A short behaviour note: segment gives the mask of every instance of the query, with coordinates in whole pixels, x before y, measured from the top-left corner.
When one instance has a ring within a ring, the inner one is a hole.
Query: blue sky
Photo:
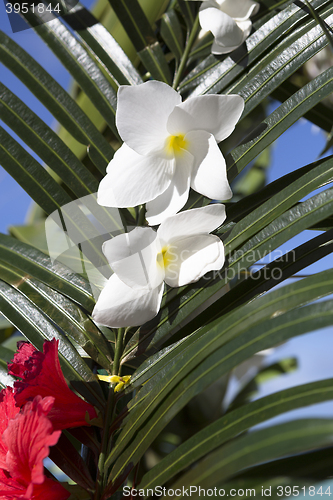
[[[260,395],[265,395],[271,392],[298,384],[333,376],[333,366],[331,354],[333,346],[332,334],[333,329],[330,328],[296,338],[277,348],[268,359],[270,363],[282,358],[294,356],[298,359],[299,369],[293,373],[268,382],[262,387]],[[268,173],[270,182],[293,170],[303,166],[317,159],[325,144],[325,137],[320,130],[302,118],[275,142],[273,150],[272,166]],[[70,82],[70,76],[60,63],[31,29],[13,34],[6,14],[4,4],[0,1],[0,29],[10,36],[36,58],[45,68],[64,88],[68,89]],[[30,204],[30,198],[11,177],[0,166],[0,231],[5,232],[9,225],[23,224]],[[0,81],[11,89],[39,115],[48,125],[54,125],[53,119],[49,112],[39,102],[7,69],[0,64]],[[326,403],[305,411],[311,416],[318,415],[333,416],[333,403]],[[282,247],[284,251],[289,250],[303,242],[309,237],[306,233],[298,236]],[[320,271],[332,265],[332,257],[328,256],[311,268],[311,272]],[[83,4],[88,7],[92,2],[88,0],[84,0]]]

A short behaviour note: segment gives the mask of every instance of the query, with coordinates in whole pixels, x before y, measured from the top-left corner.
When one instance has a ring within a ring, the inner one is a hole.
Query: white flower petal
[[[209,3],[205,3],[200,6],[199,19],[201,27],[207,31],[211,31],[214,36],[217,43],[225,47],[237,47],[243,43],[243,32],[237,24],[235,20],[227,14],[216,8],[211,7]]]
[[[213,54],[218,55],[229,53],[236,49],[247,39],[250,34],[252,27],[252,22],[249,20],[245,21],[237,21],[237,25],[239,26],[243,33],[243,38],[241,43],[233,46],[224,46],[222,40],[222,44],[219,43],[217,39],[214,39],[211,50]]]
[[[107,174],[99,185],[97,201],[100,205],[111,207],[129,207],[136,206],[151,200],[166,190],[172,179],[175,167],[175,160],[161,157],[157,155],[149,156],[143,156],[139,155],[124,143],[116,152],[113,158],[107,168]]]
[[[251,20],[245,20],[243,21],[237,21],[238,26],[242,29],[243,33],[244,41],[247,39],[250,34],[252,28],[252,24]]]
[[[224,250],[222,242],[217,236],[211,235],[199,235],[188,237],[175,241],[166,253],[165,257],[169,262],[165,270],[165,281],[169,286],[176,287],[185,285],[199,280],[208,271],[221,269],[224,263]]]
[[[157,225],[167,218],[177,213],[185,204],[188,198],[190,185],[191,172],[193,161],[193,156],[186,151],[183,151],[182,156],[177,156],[176,161],[176,168],[174,176],[167,190],[155,199],[146,204],[146,218],[150,226],[151,225]]]
[[[163,295],[164,283],[152,290],[134,290],[126,285],[114,273],[111,277],[99,297],[92,313],[92,318],[98,323],[106,326],[115,328],[131,326],[140,326],[153,318],[158,313]]]
[[[157,245],[156,239],[157,233],[150,228],[137,227],[128,233],[121,234],[108,241],[103,244],[103,252],[108,260],[113,270],[124,283],[134,289],[142,288],[153,289],[160,285],[164,278],[164,271],[157,263],[157,255],[160,249]]]
[[[157,230],[157,236],[161,242],[161,246],[186,237],[201,234],[207,234],[214,230],[222,224],[226,217],[225,210],[225,206],[221,204],[213,204],[204,207],[188,210],[175,215],[166,219]]]
[[[168,129],[171,134],[176,135],[180,133],[185,134],[190,131],[199,130],[204,130],[214,135],[217,142],[222,141],[232,133],[244,109],[244,101],[242,97],[237,95],[206,95],[190,98],[188,99],[174,109],[169,118],[168,123]]]
[[[237,21],[243,21],[249,19],[251,15],[254,15],[259,9],[259,5],[257,2],[250,0],[220,0],[218,1],[221,10]]]
[[[181,98],[179,94],[169,86],[164,83],[157,81],[150,81],[136,86],[120,86],[118,93],[118,99],[116,117],[116,124],[120,135],[123,140],[130,147],[138,153],[144,155],[163,148],[168,134],[166,127],[167,120],[174,107],[181,102]]]
[[[192,189],[212,199],[219,200],[225,200],[232,197],[232,192],[229,185],[227,177],[226,164],[223,156],[213,136],[207,132],[201,131],[195,131],[187,134],[186,138],[189,144],[189,151],[193,154],[195,161],[192,169],[191,184]]]
[[[233,46],[228,46],[220,45],[214,38],[211,49],[212,54],[216,55],[220,55],[227,54],[237,49],[241,44],[240,44]],[[245,36],[243,41],[245,41]]]

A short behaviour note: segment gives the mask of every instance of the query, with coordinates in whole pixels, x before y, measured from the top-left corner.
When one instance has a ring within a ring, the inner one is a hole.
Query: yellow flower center
[[[168,253],[169,246],[166,246],[162,248],[162,250],[157,255],[157,263],[160,267],[164,268],[167,267],[171,260],[172,260],[171,257],[170,253]]]
[[[171,154],[178,155],[182,154],[183,150],[186,150],[188,146],[188,141],[185,140],[183,134],[178,134],[180,135],[172,135],[167,138],[166,144],[165,148],[168,154]]]

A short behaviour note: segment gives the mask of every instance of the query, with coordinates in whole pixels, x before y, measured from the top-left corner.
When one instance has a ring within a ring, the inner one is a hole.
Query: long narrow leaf
[[[209,356],[204,361],[200,360],[199,365],[186,376],[182,378],[182,369],[176,363],[178,383],[170,393],[170,383],[174,374],[172,369],[156,387],[152,395],[144,399],[144,407],[140,407],[140,415],[131,416],[123,430],[120,439],[108,459],[107,464],[118,458],[112,470],[110,478],[114,481],[130,463],[134,466],[160,431],[187,402],[223,375],[242,362],[260,351],[292,337],[330,325],[333,321],[333,301],[326,301],[293,310],[279,316],[263,322],[246,331],[246,333],[229,342]],[[129,445],[130,438],[135,435],[133,440]],[[160,398],[156,395],[161,391]],[[162,394],[169,393],[165,398]],[[154,413],[150,414],[154,408]]]
[[[327,190],[302,203],[298,206],[289,210],[277,218],[253,237],[244,245],[230,256],[226,272],[219,273],[218,277],[208,278],[199,282],[199,286],[182,288],[167,294],[165,304],[161,311],[158,325],[143,332],[139,330],[133,337],[127,347],[127,351],[124,355],[124,360],[140,354],[148,349],[154,347],[177,331],[196,316],[204,307],[205,302],[212,298],[219,298],[224,285],[236,277],[240,278],[245,271],[256,262],[270,253],[292,237],[332,214],[333,208],[333,190]],[[228,238],[224,243],[228,246]]]
[[[243,144],[234,149],[227,158],[229,177],[232,181],[240,171],[253,159],[279,136],[298,119],[302,116],[325,97],[331,93],[333,89],[333,69],[330,68],[307,84],[278,108],[255,129],[249,138],[244,139]]]
[[[112,148],[86,115],[69,95],[28,53],[12,40],[4,33],[0,31],[0,61],[14,73],[45,106],[70,133],[77,141],[87,146],[91,144],[96,148],[103,164],[102,174],[104,174],[107,163],[111,160],[114,152]]]
[[[261,399],[257,400],[229,413],[203,429],[185,442],[163,459],[144,476],[139,487],[145,489],[163,484],[185,468],[239,434],[258,424],[282,413],[313,404],[333,399],[333,379],[321,381],[299,386],[272,394]]]
[[[107,342],[103,336],[89,319],[79,308],[67,298],[40,282],[31,278],[24,273],[17,269],[7,263],[5,265],[0,259],[0,279],[9,284],[21,292],[24,296],[32,301],[37,308],[55,324],[60,331],[70,339],[72,339],[78,344],[98,363],[106,369],[110,369],[112,362],[111,354]]]
[[[80,35],[87,45],[95,54],[105,66],[118,85],[131,84],[133,85],[142,83],[142,78],[125,53],[115,40],[110,33],[81,3],[77,3],[75,7],[71,8],[70,12],[62,17],[68,25]]]
[[[95,304],[90,285],[83,277],[76,274],[71,270],[58,262],[53,263],[49,257],[35,248],[29,245],[7,235],[0,234],[0,256],[1,260],[16,267],[26,273],[68,297],[79,304],[90,312]]]
[[[26,13],[22,14],[28,22],[36,25],[39,22],[43,22],[45,17],[47,22],[40,24],[35,29],[37,33],[48,45],[84,91],[89,97],[96,108],[103,117],[115,134],[118,134],[115,124],[116,94],[110,83],[88,52],[79,41],[64,25],[59,18],[55,18],[50,22],[48,18],[48,13],[39,13],[37,9]]]
[[[244,72],[244,66],[248,67],[261,60],[263,55],[267,49],[275,46],[277,42],[286,37],[296,26],[308,24],[308,19],[306,13],[298,6],[293,3],[268,20],[267,23],[257,29],[246,41],[246,51],[239,50],[234,53],[235,57],[228,57],[221,62],[213,56],[210,56],[196,66],[196,68],[189,73],[180,85],[180,90],[185,92],[195,87],[191,94],[192,96],[202,94],[222,91]],[[315,0],[311,3],[315,6],[324,6],[330,3],[327,1]]]
[[[210,488],[220,484],[240,470],[280,457],[284,457],[326,446],[331,444],[333,431],[332,422],[322,419],[303,419],[277,425],[272,428],[263,429],[241,437],[233,442],[226,445],[219,450],[211,454],[200,466],[200,471],[196,468],[178,481],[173,486],[174,488],[183,484]],[[194,498],[199,498],[199,494],[193,494]]]
[[[55,338],[60,340],[59,349],[60,359],[64,375],[85,396],[94,404],[100,407],[104,405],[104,396],[95,376],[70,343],[55,327],[33,304],[20,293],[5,283],[0,281],[0,308],[4,316],[33,344],[40,350],[42,350],[43,342]]]
[[[96,192],[98,188],[98,183],[94,177],[61,140],[54,131],[49,127],[18,98],[10,90],[0,83],[0,117],[26,143],[54,172],[58,174],[65,184],[79,197]],[[24,188],[27,184],[28,183],[24,183]]]

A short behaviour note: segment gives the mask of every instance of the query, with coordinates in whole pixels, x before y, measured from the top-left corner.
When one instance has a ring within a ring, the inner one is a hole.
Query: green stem
[[[94,500],[99,500],[101,496],[104,486],[104,478],[107,476],[104,473],[104,467],[107,456],[109,436],[109,430],[113,420],[115,411],[115,400],[114,385],[110,385],[104,425],[102,437],[101,450],[98,462],[98,470],[96,484],[96,489],[94,497]],[[123,349],[124,329],[119,327],[116,341],[115,352],[112,370],[112,375],[120,375],[120,361]]]
[[[116,342],[114,359],[113,364],[112,375],[120,375],[120,361],[123,350],[123,345],[124,335],[125,331],[124,328],[119,328],[118,331]]]
[[[98,467],[96,483],[96,488],[94,498],[94,500],[99,500],[101,496],[103,490],[104,482],[104,466],[106,458],[107,449],[108,441],[108,430],[112,420],[114,405],[115,397],[114,390],[113,386],[110,386],[106,412],[106,414],[102,437],[101,450],[98,461]]]
[[[190,53],[191,49],[196,38],[199,27],[199,14],[197,14],[196,18],[193,25],[191,32],[182,57],[180,63],[179,67],[176,73],[173,84],[173,88],[176,89],[178,86],[184,70]]]
[[[143,204],[140,209],[138,219],[137,226],[141,226],[144,225],[145,220],[145,216],[146,210],[145,204]]]

